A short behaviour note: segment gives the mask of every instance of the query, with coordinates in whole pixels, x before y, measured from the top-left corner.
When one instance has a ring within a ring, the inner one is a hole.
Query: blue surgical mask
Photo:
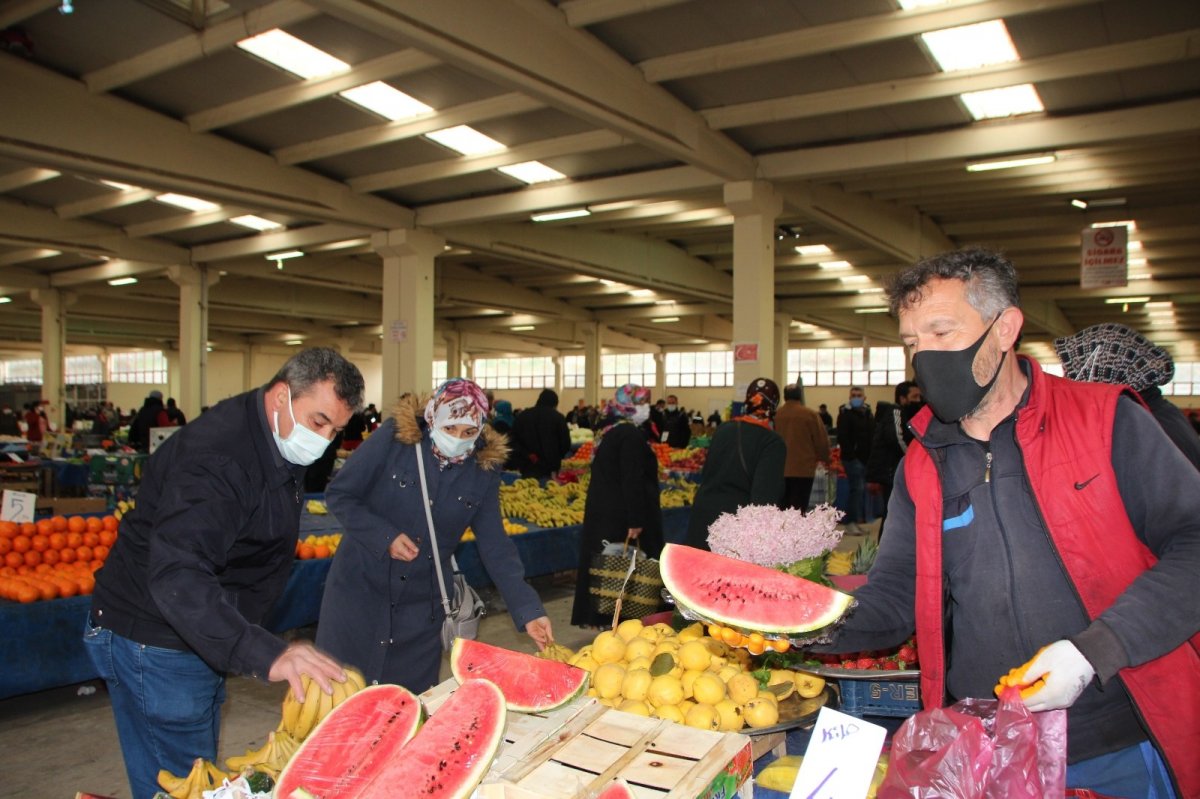
[[[447,459],[454,459],[466,455],[475,445],[479,435],[468,438],[459,438],[439,428],[433,428],[431,432],[431,438],[439,453]]]
[[[273,417],[273,437],[282,457],[290,463],[300,466],[310,465],[322,456],[330,444],[330,440],[325,438],[296,420],[293,412],[290,386],[287,386],[289,415],[293,423],[293,430],[286,439],[280,436],[278,430],[279,412],[275,411]]]
[[[852,397],[849,401],[850,407],[857,409],[863,407],[864,403],[864,398],[858,397]]]

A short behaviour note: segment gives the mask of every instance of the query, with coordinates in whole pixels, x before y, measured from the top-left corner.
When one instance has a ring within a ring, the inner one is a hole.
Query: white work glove
[[[1040,678],[1044,683],[1041,687],[1028,693],[1023,689],[1022,694],[1027,709],[1035,712],[1068,708],[1075,702],[1095,675],[1095,668],[1069,640],[1060,640],[1045,647],[1027,663],[1017,683],[1022,686],[1033,686]]]

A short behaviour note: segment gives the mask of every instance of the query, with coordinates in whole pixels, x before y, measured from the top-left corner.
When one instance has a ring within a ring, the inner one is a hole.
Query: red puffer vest
[[[1158,561],[1136,535],[1123,506],[1112,465],[1112,429],[1121,387],[1073,382],[1043,374],[1037,363],[1021,356],[1028,365],[1032,384],[1027,405],[1018,412],[1016,435],[1030,483],[1054,545],[1090,618],[1095,619],[1141,574]],[[1200,637],[1199,633],[1178,648],[1150,662],[1120,671],[1119,675],[1174,776],[1181,798],[1200,798]],[[909,447],[905,470],[906,483],[916,509],[916,636],[921,658],[921,688],[925,706],[941,705],[944,693],[943,571],[941,537],[943,502],[939,477],[929,452],[919,444]],[[927,407],[912,422],[919,438],[925,433],[932,414]],[[1093,479],[1093,491],[1077,491],[1073,485]]]

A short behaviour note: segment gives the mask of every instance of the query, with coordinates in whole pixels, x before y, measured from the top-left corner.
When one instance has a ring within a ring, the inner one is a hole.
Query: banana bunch
[[[201,758],[197,758],[190,773],[184,777],[178,777],[165,770],[160,770],[157,776],[158,784],[174,799],[202,799],[203,792],[216,790],[230,775],[220,770],[215,764]]]
[[[850,575],[854,560],[854,553],[845,551],[835,550],[829,554],[826,561],[825,572],[830,575]]]
[[[301,744],[287,732],[278,730],[270,732],[266,743],[259,750],[248,750],[244,755],[227,758],[226,766],[235,773],[243,772],[247,768],[268,773],[273,778],[277,778],[280,772]]]
[[[537,657],[560,662],[567,663],[575,656],[575,652],[569,648],[557,643],[552,643],[543,650],[536,654]]]
[[[544,489],[534,478],[517,479],[513,484],[500,487],[500,504],[501,514],[506,517],[515,517],[528,520],[541,527],[559,527],[580,524],[582,521],[587,487],[582,483],[559,484],[550,481]]]
[[[119,520],[127,513],[135,507],[135,500],[120,500],[114,509],[112,515]]]
[[[277,731],[286,733],[298,743],[303,741],[321,720],[336,706],[347,698],[365,687],[365,682],[362,674],[352,668],[344,668],[348,679],[343,683],[332,682],[333,694],[327,694],[322,690],[317,682],[306,675],[301,676],[305,691],[305,702],[297,702],[290,687],[282,703],[282,719]]]

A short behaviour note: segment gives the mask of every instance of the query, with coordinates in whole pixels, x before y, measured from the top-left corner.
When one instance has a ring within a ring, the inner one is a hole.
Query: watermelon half
[[[376,768],[387,761],[416,734],[424,719],[424,711],[418,698],[406,689],[396,685],[367,686],[338,705],[315,727],[282,771],[276,784],[275,795],[284,799],[289,799],[298,788],[304,790],[301,794],[323,799],[351,796],[370,780]]]
[[[752,631],[789,634],[810,632],[827,626],[839,620],[854,600],[851,596],[808,580],[773,569],[741,561],[708,551],[668,542],[660,554],[660,574],[665,587],[677,603],[715,622]]]
[[[461,799],[470,796],[489,768],[503,737],[506,719],[505,700],[498,687],[485,680],[469,680],[460,686],[438,709],[415,737],[398,753],[380,765],[367,786],[355,795],[356,799],[395,799],[399,797],[429,797],[433,799]]]
[[[482,678],[495,684],[503,694],[508,710],[530,713],[547,711],[567,703],[585,690],[589,679],[589,672],[560,662],[553,661],[471,640],[455,639],[450,658],[451,668],[454,678],[462,683],[474,678]]]
[[[635,796],[626,782],[620,778],[616,778],[611,782],[606,785],[596,799],[635,799]]]

